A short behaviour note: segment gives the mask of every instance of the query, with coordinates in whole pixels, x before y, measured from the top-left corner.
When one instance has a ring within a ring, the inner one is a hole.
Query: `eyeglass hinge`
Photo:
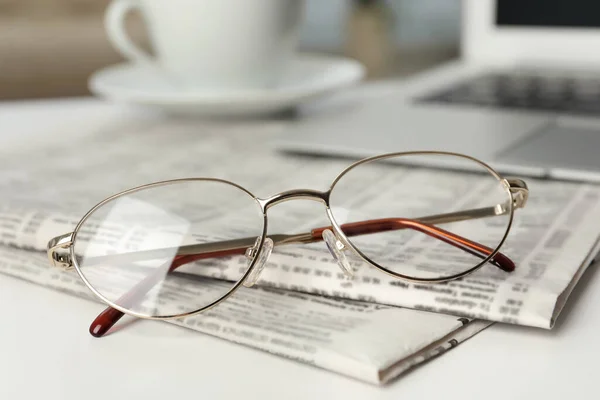
[[[69,249],[72,244],[72,239],[73,233],[69,233],[54,238],[49,241],[47,248],[47,252],[50,263],[52,266],[61,268],[65,270],[70,270],[74,268],[71,258],[70,254]]]
[[[526,205],[528,198],[529,194],[529,190],[526,183],[522,179],[511,178],[506,180],[509,190],[512,196],[514,208],[522,208]]]

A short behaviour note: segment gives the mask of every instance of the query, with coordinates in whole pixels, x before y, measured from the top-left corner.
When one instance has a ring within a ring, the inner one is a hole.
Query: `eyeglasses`
[[[103,200],[82,217],[73,232],[53,238],[48,245],[48,254],[51,265],[69,270],[74,269],[93,294],[109,306],[91,325],[90,333],[97,337],[103,336],[124,314],[150,319],[181,318],[207,310],[228,298],[241,286],[251,287],[257,282],[275,246],[324,242],[341,271],[341,276],[352,278],[358,268],[347,260],[347,255],[394,277],[420,283],[439,283],[461,278],[476,271],[488,263],[506,272],[514,271],[515,264],[499,251],[509,233],[515,209],[524,207],[528,197],[528,187],[521,179],[505,179],[482,161],[457,153],[429,151],[386,154],[357,161],[341,172],[326,191],[302,189],[283,192],[266,198],[259,198],[237,184],[219,179],[197,178],[163,181],[130,189]],[[329,226],[313,227],[301,234],[267,234],[267,212],[273,206],[294,199],[315,200],[325,205]],[[458,166],[468,172],[459,174],[440,169],[419,168],[419,165]],[[180,293],[192,294],[182,301]]]

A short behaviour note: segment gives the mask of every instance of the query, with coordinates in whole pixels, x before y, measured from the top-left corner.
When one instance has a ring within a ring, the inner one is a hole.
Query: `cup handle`
[[[104,18],[104,23],[108,38],[114,48],[124,57],[132,61],[148,64],[152,64],[152,59],[148,54],[133,43],[126,31],[124,25],[124,20],[127,13],[140,7],[138,0],[113,0],[106,10]]]

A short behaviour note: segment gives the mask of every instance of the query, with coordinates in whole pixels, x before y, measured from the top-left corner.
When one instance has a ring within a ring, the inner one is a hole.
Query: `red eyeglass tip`
[[[89,333],[93,336],[99,338],[105,335],[124,315],[121,311],[109,307],[100,314],[96,318],[91,324],[89,329]]]
[[[503,254],[499,252],[493,256],[492,261],[501,269],[506,272],[512,272],[516,269],[516,265],[515,264],[510,258]]]

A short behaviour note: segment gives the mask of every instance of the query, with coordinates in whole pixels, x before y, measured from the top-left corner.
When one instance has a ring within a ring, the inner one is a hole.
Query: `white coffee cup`
[[[113,0],[105,13],[105,26],[110,42],[124,57],[134,62],[158,68],[161,73],[167,74],[172,81],[188,86],[214,90],[258,89],[275,86],[287,67],[296,47],[304,4],[304,0]],[[127,13],[135,9],[139,10],[144,18],[155,55],[151,56],[133,43],[125,31],[124,20]]]

